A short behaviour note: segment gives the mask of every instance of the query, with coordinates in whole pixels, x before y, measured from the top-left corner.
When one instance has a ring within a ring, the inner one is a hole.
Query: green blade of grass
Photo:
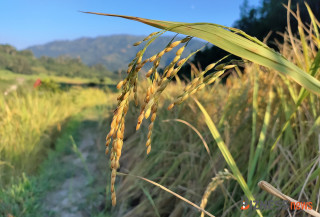
[[[159,211],[158,210],[152,198],[152,197],[148,191],[140,184],[140,186],[142,190],[146,196],[153,208],[157,217],[160,217]]]
[[[320,94],[320,81],[310,75],[289,61],[280,54],[269,48],[258,40],[247,35],[240,30],[235,29],[211,23],[191,23],[173,22],[154,20],[136,17],[111,14],[88,12],[84,12],[87,13],[108,16],[120,17],[126,19],[138,21],[154,27],[183,34],[200,38],[209,42],[235,55],[259,64],[276,70],[288,76],[296,82],[307,89],[317,94]]]
[[[309,5],[305,2],[305,4],[307,8],[309,15],[311,19],[315,34],[316,34],[316,38],[319,39],[320,39],[319,34],[317,23],[317,21]]]
[[[249,188],[237,166],[237,165],[230,152],[228,148],[225,144],[221,136],[212,120],[209,115],[205,109],[201,104],[201,103],[196,100],[195,100],[197,104],[204,116],[205,120],[206,123],[210,131],[218,146],[218,147],[236,179],[245,194],[249,200],[254,201],[256,201],[255,200]],[[260,211],[260,210],[256,210],[258,215],[262,217],[262,213]]]
[[[249,167],[251,164],[253,159],[254,153],[254,146],[256,139],[256,129],[257,121],[258,103],[258,91],[259,87],[258,70],[255,74],[254,72],[253,84],[253,88],[252,107],[252,134],[250,147],[249,162]],[[249,172],[248,174],[247,180],[249,183]],[[248,169],[249,171],[249,168]]]
[[[263,144],[264,144],[266,139],[266,135],[267,129],[269,125],[271,113],[270,112],[271,108],[271,104],[273,100],[274,96],[274,95],[271,88],[269,91],[269,99],[266,110],[263,125],[260,134],[258,144],[254,155],[253,162],[252,161],[250,165],[249,163],[248,180],[248,184],[251,188],[253,181],[253,175],[257,165],[258,161],[263,149]]]
[[[282,135],[286,130],[289,125],[291,120],[299,107],[303,101],[309,94],[310,93],[303,88],[300,91],[299,96],[297,102],[295,102],[296,104],[294,111],[291,113],[290,117],[283,126],[282,130],[281,131],[277,137],[274,143],[271,148],[271,151],[273,151],[276,146]],[[316,56],[311,65],[310,70],[310,74],[313,76],[315,76],[317,72],[320,67],[320,51],[318,51]]]

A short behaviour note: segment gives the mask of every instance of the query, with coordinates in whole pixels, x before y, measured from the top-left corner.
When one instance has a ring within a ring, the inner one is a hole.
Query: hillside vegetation
[[[88,65],[103,64],[108,69],[112,71],[116,71],[120,69],[126,69],[128,63],[140,48],[132,46],[135,42],[144,38],[146,36],[120,35],[112,35],[110,36],[103,36],[95,38],[85,38],[87,37],[69,41],[68,40],[62,41],[55,41],[42,45],[33,46],[28,48],[38,57],[44,56],[55,57],[62,56],[60,55],[69,56],[75,58],[80,57],[83,62]],[[148,55],[153,55],[152,51],[157,50],[166,45],[170,41],[172,37],[167,36],[163,36],[150,46],[150,50],[148,51]],[[185,55],[187,55],[205,44],[205,43],[198,40],[193,40],[185,50]],[[163,59],[162,66],[166,65],[175,56],[170,54]]]
[[[0,45],[0,70],[6,70],[10,71],[14,73],[30,75],[31,74],[43,74],[57,76],[77,77],[94,78],[114,77],[115,75],[100,64],[89,66],[83,63],[80,58],[73,58],[64,56],[56,57],[58,58],[46,57],[36,58],[31,51],[27,50],[17,51],[13,46],[7,45]]]

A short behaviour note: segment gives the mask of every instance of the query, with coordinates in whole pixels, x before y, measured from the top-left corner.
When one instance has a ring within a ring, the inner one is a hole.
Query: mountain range
[[[108,69],[112,71],[125,70],[128,64],[135,56],[137,52],[143,48],[144,44],[135,47],[133,44],[138,41],[143,40],[146,36],[138,36],[121,34],[119,35],[102,36],[94,38],[84,37],[73,40],[63,40],[53,41],[45,44],[28,47],[27,49],[32,51],[36,57],[47,56],[51,57],[66,56],[74,58],[81,58],[82,62],[88,65],[103,64]],[[172,38],[172,36],[161,36],[154,41],[148,48],[144,56],[149,57],[164,49],[168,43]],[[205,45],[205,42],[196,39],[192,39],[186,48],[183,55],[184,57]],[[163,56],[160,66],[164,66],[170,62],[175,56],[175,51],[171,52]],[[181,37],[176,37],[175,41],[181,39]]]

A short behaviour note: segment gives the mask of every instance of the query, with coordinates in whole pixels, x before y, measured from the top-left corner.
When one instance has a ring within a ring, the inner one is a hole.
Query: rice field
[[[263,43],[239,30],[208,23],[193,24],[161,21],[125,16],[87,12],[93,14],[119,17],[141,22],[164,30],[151,34],[142,41],[135,43],[136,47],[143,44],[142,48],[128,66],[128,76],[116,86],[121,91],[106,140],[106,154],[110,154],[111,179],[110,190],[112,205],[116,207],[119,193],[121,207],[127,201],[138,201],[128,212],[121,213],[121,216],[138,216],[141,212],[146,216],[195,216],[195,209],[206,215],[237,216],[244,212],[249,216],[286,216],[298,212],[289,206],[282,209],[254,209],[241,211],[243,197],[250,201],[270,201],[275,198],[281,203],[285,201],[292,203],[299,201],[311,202],[314,209],[299,209],[299,216],[304,212],[316,216],[319,209],[319,152],[320,148],[319,133],[319,95],[320,91],[319,72],[319,24],[309,9],[313,29],[302,24],[298,14],[294,14],[299,24],[299,36],[293,36],[290,28],[284,35],[284,42],[278,46],[281,54],[269,48]],[[194,77],[184,85],[177,77],[178,72],[193,54],[183,59],[179,59],[192,36],[202,38],[231,53],[251,61],[250,63],[244,61],[244,72],[240,72],[236,61],[222,63],[223,59],[193,73]],[[131,106],[130,94],[134,96],[134,104],[139,105],[135,127],[137,131],[150,116],[150,121],[145,127],[143,135],[132,142],[135,148],[125,143],[126,116]],[[163,50],[150,57],[144,57],[144,52],[155,39],[168,30],[189,35],[181,40],[172,40]],[[170,121],[177,122],[177,119],[196,132],[200,150],[195,148],[179,122],[177,128],[164,127],[162,122]],[[132,162],[128,170],[128,157],[123,161],[125,169],[121,173],[123,149],[128,146],[127,155],[140,156],[144,152],[149,156],[142,162]],[[177,46],[176,57],[164,69],[160,75],[157,69],[163,56]],[[138,72],[149,62],[153,63],[152,68],[146,70],[142,94],[138,91],[139,86]],[[156,187],[139,187],[129,182],[133,177],[151,183]],[[164,116],[161,111],[165,109],[179,111],[173,118],[167,111]],[[230,74],[225,84],[221,82],[219,77],[226,73]],[[117,192],[116,175],[125,175],[121,180]],[[145,142],[144,151],[138,151],[136,145]],[[207,137],[200,136],[200,128]],[[183,162],[182,152],[188,160]],[[174,90],[165,94],[166,89]],[[160,117],[163,121],[157,126]],[[188,104],[177,108],[182,103]],[[131,171],[126,176],[124,171]]]
[[[99,182],[93,183],[98,190],[91,190],[92,200],[79,208],[84,212],[96,206],[94,216],[187,216],[309,216],[320,216],[320,97],[320,48],[319,23],[309,9],[311,23],[309,27],[300,22],[298,14],[294,14],[299,24],[299,31],[296,36],[289,30],[283,34],[283,43],[278,43],[278,52],[273,50],[260,41],[236,29],[205,23],[194,24],[158,21],[126,16],[119,17],[139,21],[163,30],[150,34],[145,40],[135,43],[142,48],[128,65],[127,77],[118,83],[117,100],[113,93],[95,89],[74,88],[61,92],[39,91],[14,91],[7,96],[0,96],[0,184],[9,187],[5,192],[13,192],[19,188],[25,189],[26,178],[18,185],[12,185],[12,177],[36,176],[38,165],[44,161],[55,142],[53,134],[60,135],[61,127],[71,117],[87,107],[115,104],[113,112],[103,110],[110,118],[99,113],[95,114],[103,130],[99,129],[106,137],[106,147],[99,146],[99,153],[108,155],[106,159],[89,162],[99,168],[109,167],[99,176],[108,176],[103,183]],[[203,68],[193,68],[190,80],[180,80],[179,71],[198,51],[181,60],[184,49],[193,37],[199,37],[243,58],[226,62],[224,58]],[[150,57],[145,57],[144,53],[150,44],[167,30],[188,35],[182,40],[173,39],[167,46]],[[162,57],[175,48],[176,56],[160,74],[159,65]],[[6,206],[21,204],[20,200],[0,192],[0,196],[5,195]],[[73,139],[73,148],[82,163],[87,165],[82,154],[77,148],[76,143]],[[42,207],[41,197],[37,196],[37,206]],[[35,207],[35,202],[28,200],[28,207]],[[94,173],[85,166],[86,174]],[[37,211],[30,209],[30,216]],[[148,73],[140,73],[141,69]],[[118,15],[100,14],[110,16]]]

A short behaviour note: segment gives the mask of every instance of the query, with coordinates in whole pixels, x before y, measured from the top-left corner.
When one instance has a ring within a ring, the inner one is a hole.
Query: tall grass
[[[107,96],[102,90],[96,89],[83,89],[72,89],[66,92],[62,92],[40,91],[36,90],[28,91],[22,89],[5,96],[0,94],[0,185],[4,184],[14,177],[21,175],[22,172],[31,173],[35,171],[38,165],[46,156],[46,151],[53,146],[55,135],[59,133],[62,125],[66,122],[69,117],[80,112],[83,108],[107,103]]]
[[[220,183],[221,188],[216,190],[207,205],[206,210],[215,215],[232,216],[248,215],[287,216],[290,210],[282,210],[240,211],[241,197],[245,195],[250,199],[259,196],[258,200],[271,200],[273,196],[259,190],[257,183],[262,180],[266,180],[281,189],[284,194],[299,198],[300,200],[313,202],[315,210],[319,210],[319,181],[320,168],[315,169],[319,156],[320,145],[318,139],[320,132],[319,120],[320,102],[319,98],[320,88],[319,76],[320,56],[319,24],[309,8],[312,25],[308,26],[303,24],[299,17],[299,12],[292,13],[289,0],[288,13],[296,17],[299,24],[299,35],[294,35],[288,26],[288,32],[283,34],[284,43],[279,45],[280,53],[274,51],[261,42],[238,30],[213,24],[203,23],[192,24],[151,20],[133,17],[105,14],[99,15],[117,16],[142,22],[159,28],[202,38],[234,54],[258,64],[246,63],[243,75],[239,74],[234,61],[226,64],[213,63],[197,73],[194,79],[186,84],[169,84],[174,77],[179,81],[176,75],[181,67],[190,57],[179,59],[191,36],[179,41],[172,40],[163,51],[158,52],[155,56],[143,59],[143,55],[149,44],[165,31],[152,34],[144,40],[146,44],[129,65],[128,77],[118,84],[118,88],[122,90],[107,139],[107,147],[112,144],[110,159],[112,171],[111,180],[111,190],[112,204],[116,205],[115,182],[117,169],[122,165],[133,174],[149,178],[194,202],[200,201],[211,179],[226,167],[230,168],[235,179]],[[132,178],[126,177],[119,185],[118,189],[121,204],[131,205],[124,200],[130,200],[134,205],[131,210],[125,213],[117,212],[122,216],[133,216],[143,212],[145,216],[153,216],[154,207],[160,215],[183,216],[194,216],[195,212],[165,192],[149,188],[148,198],[137,191]],[[139,161],[144,151],[135,147],[144,140],[135,134],[123,146],[125,121],[130,105],[129,99],[130,93],[134,95],[136,103],[140,101],[141,107],[136,128],[144,127],[143,120],[152,117],[148,129],[143,129],[143,133],[147,140],[146,145],[148,157],[145,161]],[[211,150],[207,152],[205,147],[194,132],[186,127],[179,126],[167,127],[157,122],[154,118],[174,119],[178,117],[195,124],[198,130],[203,132]],[[142,86],[146,93],[142,96],[137,87],[139,70],[148,62],[153,62],[153,66],[146,74],[148,86]],[[164,69],[163,74],[159,74],[157,70],[161,57],[179,45],[175,59]],[[203,120],[198,108],[194,103],[186,100],[193,94],[203,105],[198,104],[204,116]],[[225,84],[219,83],[219,77],[226,72],[231,73]],[[175,112],[171,114],[160,108],[167,107],[168,101],[172,102],[167,109],[175,108]],[[123,147],[127,153],[120,161]],[[150,209],[150,196],[152,199],[153,209]],[[208,126],[212,137],[206,134]],[[176,107],[183,102],[188,102],[184,106]],[[154,148],[151,152],[151,142]],[[166,96],[164,90],[169,91]],[[168,100],[163,103],[164,98]]]

